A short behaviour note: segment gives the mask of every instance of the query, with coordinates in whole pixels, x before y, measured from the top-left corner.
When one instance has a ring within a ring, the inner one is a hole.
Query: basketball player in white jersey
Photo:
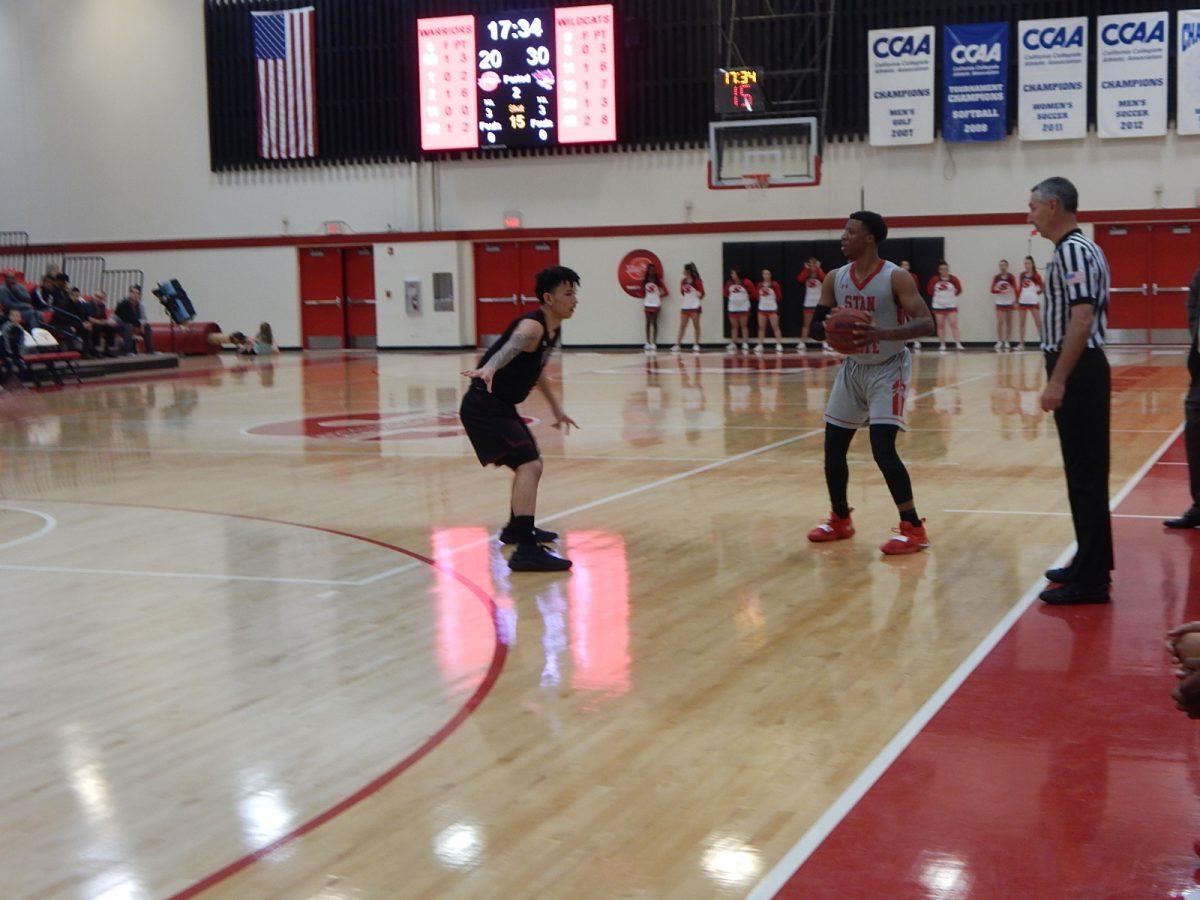
[[[898,432],[905,427],[905,401],[911,374],[911,357],[906,342],[934,332],[933,320],[908,271],[879,257],[879,246],[888,234],[885,220],[875,212],[859,211],[850,215],[841,239],[843,253],[850,262],[826,278],[809,333],[819,340],[825,338],[824,320],[834,306],[863,310],[871,314],[871,322],[858,325],[858,351],[848,356],[838,372],[828,398],[825,415],[825,474],[832,510],[829,518],[808,533],[809,541],[826,542],[849,538],[855,533],[847,500],[848,478],[847,452],[858,427],[869,426],[872,452],[899,512],[900,522],[893,536],[880,547],[884,555],[914,554],[930,545],[922,520],[917,515],[909,475],[895,448]]]

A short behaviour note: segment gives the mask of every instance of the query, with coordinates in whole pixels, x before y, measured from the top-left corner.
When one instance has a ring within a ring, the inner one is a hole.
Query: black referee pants
[[[1068,568],[1070,581],[1095,587],[1106,583],[1114,566],[1108,486],[1110,465],[1110,432],[1111,382],[1109,365],[1102,349],[1086,348],[1067,381],[1062,406],[1053,414],[1059,435],[1077,547],[1075,559]],[[1059,352],[1047,352],[1046,357],[1047,374],[1051,372],[1059,357]]]
[[[1191,378],[1190,386],[1185,399],[1185,442],[1192,502],[1192,510],[1200,511],[1200,353],[1194,340],[1188,356],[1188,367]]]

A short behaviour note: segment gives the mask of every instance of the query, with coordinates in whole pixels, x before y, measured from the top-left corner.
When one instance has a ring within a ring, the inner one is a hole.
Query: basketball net
[[[764,190],[770,187],[770,173],[752,173],[750,174],[743,174],[743,178],[745,182],[745,188],[753,190]]]

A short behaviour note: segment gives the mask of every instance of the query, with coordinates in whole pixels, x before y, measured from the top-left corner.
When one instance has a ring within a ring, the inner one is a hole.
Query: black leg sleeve
[[[910,477],[896,450],[896,443],[899,427],[895,425],[885,424],[872,424],[869,429],[873,456],[886,482],[894,502],[899,506],[913,500],[913,494]]]
[[[825,431],[824,460],[825,476],[831,503],[831,511],[841,518],[849,514],[847,495],[849,477],[847,455],[850,444],[856,432],[854,429],[849,429],[827,423]]]

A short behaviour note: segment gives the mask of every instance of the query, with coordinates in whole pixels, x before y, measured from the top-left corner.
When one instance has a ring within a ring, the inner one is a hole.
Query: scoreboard
[[[428,151],[518,148],[616,141],[616,128],[613,5],[599,5],[530,9],[494,14],[472,14],[416,20],[420,101],[421,148]]]

